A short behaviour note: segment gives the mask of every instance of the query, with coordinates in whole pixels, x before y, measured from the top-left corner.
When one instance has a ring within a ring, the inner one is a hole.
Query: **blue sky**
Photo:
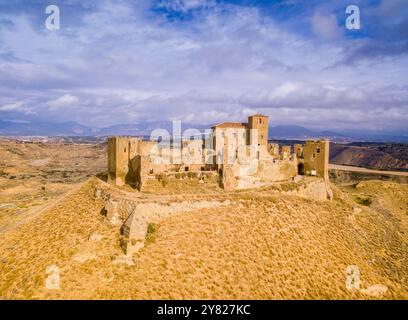
[[[254,112],[270,115],[272,125],[295,124],[317,129],[348,130],[408,131],[408,0],[316,1],[283,0],[279,1],[253,0],[139,0],[135,1],[111,0],[86,1],[74,0],[33,1],[23,0],[0,0],[0,119],[18,121],[74,121],[91,126],[103,126],[152,120],[180,119],[193,124],[204,124],[227,120],[243,121]],[[45,7],[51,3],[59,6],[61,13],[61,29],[53,32],[45,28]],[[357,4],[361,12],[361,30],[347,30],[345,10],[348,4]]]

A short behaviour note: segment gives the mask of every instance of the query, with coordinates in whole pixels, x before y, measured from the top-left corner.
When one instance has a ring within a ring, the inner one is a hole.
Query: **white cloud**
[[[272,95],[274,97],[279,98],[283,98],[290,97],[288,96],[295,93],[295,92],[300,90],[300,86],[299,85],[292,82],[286,82],[275,89]]]
[[[15,118],[20,109],[7,106],[14,101],[20,101],[37,112],[38,116],[51,121],[75,120],[89,125],[108,125],[148,120],[182,119],[194,123],[212,123],[230,119],[242,121],[253,112],[262,112],[270,115],[275,123],[294,123],[304,125],[322,125],[328,128],[340,125],[344,128],[355,126],[358,120],[362,126],[373,127],[383,123],[384,119],[391,119],[394,127],[406,126],[405,118],[398,119],[395,115],[404,114],[408,105],[408,81],[403,67],[408,65],[408,58],[402,57],[381,61],[371,60],[351,66],[336,63],[342,60],[350,47],[344,38],[334,16],[317,11],[310,21],[319,39],[289,30],[278,21],[265,15],[256,8],[221,4],[211,8],[211,1],[168,1],[163,3],[178,5],[181,11],[202,8],[194,12],[194,17],[186,20],[167,20],[165,16],[151,12],[148,0],[134,2],[101,0],[75,20],[75,24],[63,23],[59,33],[49,33],[32,23],[27,15],[7,16],[18,23],[14,28],[0,28],[0,95],[4,100],[2,112],[9,112],[7,116]],[[13,55],[11,61],[2,59],[9,54]],[[386,109],[393,110],[392,114],[386,114]]]
[[[69,94],[64,94],[64,95],[54,100],[48,102],[48,106],[52,109],[57,109],[64,108],[76,105],[79,101],[79,98],[73,95]]]
[[[20,111],[24,110],[23,105],[24,105],[23,102],[15,102],[13,103],[7,104],[0,106],[0,111]]]

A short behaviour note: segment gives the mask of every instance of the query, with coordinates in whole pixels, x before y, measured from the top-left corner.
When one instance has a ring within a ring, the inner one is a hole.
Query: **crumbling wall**
[[[333,192],[331,188],[329,183],[323,179],[316,178],[308,181],[306,183],[302,183],[294,190],[286,192],[300,197],[301,197],[317,201],[328,201],[326,200],[333,201]]]
[[[220,186],[226,190],[232,190],[236,189],[238,185],[236,175],[234,172],[234,166],[228,165],[224,165],[220,174]]]
[[[130,215],[134,211],[136,204],[134,201],[117,198],[110,198],[106,200],[103,212],[109,222],[115,225],[121,225]]]
[[[303,149],[303,158],[298,161],[304,165],[304,170],[306,175],[313,175],[324,178],[325,180],[329,179],[328,171],[329,161],[329,140],[320,140],[318,141],[307,141]]]
[[[114,138],[109,138],[108,141],[108,182],[111,183],[116,184],[116,139]]]
[[[284,160],[289,159],[291,156],[291,146],[287,145],[289,146],[282,146],[281,159]]]
[[[169,188],[171,190],[179,190],[187,188],[193,188],[198,185],[202,185],[202,187],[214,188],[217,184],[219,186],[218,175],[216,171],[199,171],[193,172],[171,172],[149,176],[145,179],[140,191],[144,192],[153,193],[160,193]]]
[[[163,219],[177,213],[186,212],[208,208],[217,208],[215,207],[230,205],[230,201],[205,201],[187,202],[189,201],[166,203],[141,203],[137,204],[132,213],[127,218],[121,226],[120,230],[121,236],[121,246],[126,255],[132,255],[144,247],[149,224],[159,222]]]
[[[268,144],[268,150],[269,154],[275,158],[275,159],[279,157],[279,144],[275,143],[270,143],[272,144]]]
[[[272,182],[277,181],[284,181],[292,178],[297,175],[297,160],[285,159],[287,160],[276,160],[264,162],[260,162],[258,173],[258,175],[261,179]]]

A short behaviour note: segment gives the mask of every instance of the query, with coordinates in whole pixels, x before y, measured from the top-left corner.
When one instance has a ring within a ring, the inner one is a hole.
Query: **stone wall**
[[[280,154],[278,144],[267,144],[268,124],[268,118],[260,115],[249,117],[247,125],[239,123],[227,123],[214,127],[213,136],[215,144],[209,152],[205,152],[206,146],[202,140],[183,141],[181,150],[164,147],[154,141],[143,141],[137,138],[129,137],[113,137],[108,140],[108,181],[119,186],[126,184],[142,190],[144,185],[163,176],[173,177],[174,173],[196,173],[210,171],[220,174],[219,180],[221,187],[231,189],[245,185],[252,185],[246,181],[282,181],[293,178],[297,173],[321,177],[328,181],[329,145],[328,140],[307,141],[305,145],[296,144],[292,153],[291,146],[283,146]],[[263,140],[255,146],[259,149],[254,152],[254,146],[245,144],[245,138],[253,135],[248,131],[251,129],[259,130],[257,138]],[[207,158],[218,158],[219,163],[206,163]],[[239,178],[246,183],[239,183]]]
[[[312,175],[324,178],[325,180],[329,179],[328,173],[329,159],[329,140],[320,140],[318,141],[306,141],[306,142],[303,148],[302,158],[298,160],[304,167],[304,174],[308,175]]]
[[[284,160],[277,160],[264,162],[260,162],[260,167],[257,174],[262,179],[268,181],[283,181],[291,179],[297,175],[297,160],[286,159]]]

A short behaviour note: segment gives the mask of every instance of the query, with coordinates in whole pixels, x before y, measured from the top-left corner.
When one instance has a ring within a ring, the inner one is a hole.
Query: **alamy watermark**
[[[360,19],[360,9],[357,5],[351,4],[346,7],[345,13],[347,15],[345,23],[345,27],[349,30],[360,30],[361,26]],[[51,31],[60,30],[60,8],[56,5],[51,4],[46,7],[45,11],[46,15],[48,15],[45,21],[45,25],[47,29]]]
[[[45,281],[45,287],[50,290],[56,290],[60,289],[60,269],[58,266],[54,265],[51,265],[46,268],[46,274],[48,275]]]
[[[151,161],[156,164],[234,164],[238,162],[241,164],[248,164],[254,160],[259,159],[259,155],[262,151],[258,142],[258,129],[238,128],[223,128],[205,129],[203,133],[197,129],[188,129],[182,132],[181,127],[181,121],[173,121],[173,128],[172,133],[165,129],[156,129],[152,131],[149,141],[154,142],[149,149],[149,156]],[[268,146],[264,145],[265,149]]]
[[[360,30],[361,26],[360,21],[360,8],[356,5],[347,5],[345,13],[348,15],[346,19],[345,25],[348,30]]]
[[[56,5],[48,5],[45,10],[45,13],[48,15],[45,21],[45,25],[47,29],[52,31],[56,30],[60,30],[60,10],[58,6]]]

